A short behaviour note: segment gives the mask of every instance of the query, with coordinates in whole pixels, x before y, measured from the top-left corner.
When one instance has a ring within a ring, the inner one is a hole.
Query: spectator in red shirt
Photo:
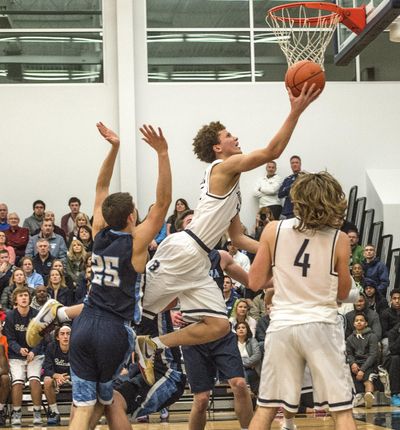
[[[9,229],[5,231],[8,246],[10,246],[14,248],[16,256],[17,263],[19,259],[25,255],[25,251],[27,244],[29,240],[29,229],[19,226],[20,219],[17,213],[13,212],[8,215]]]

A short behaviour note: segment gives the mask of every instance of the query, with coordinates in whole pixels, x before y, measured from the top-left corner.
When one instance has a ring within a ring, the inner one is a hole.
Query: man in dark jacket
[[[389,307],[386,298],[381,296],[381,295],[377,290],[377,284],[375,280],[368,278],[364,278],[364,292],[367,300],[367,304],[368,308],[377,312],[380,317],[383,311]]]
[[[345,331],[346,339],[352,334],[354,327],[354,322],[356,314],[360,312],[363,312],[367,318],[368,326],[377,337],[379,342],[382,336],[382,329],[378,313],[368,308],[366,298],[364,294],[362,293],[357,301],[354,305],[354,310],[349,312],[345,315],[346,319],[346,329]]]
[[[301,170],[301,159],[298,155],[293,155],[290,159],[290,163],[292,171],[292,175],[285,178],[279,190],[278,195],[279,199],[285,198],[285,199],[281,214],[281,218],[285,219],[294,217],[293,210],[293,205],[290,196],[290,190],[297,177]]]
[[[377,290],[384,298],[386,295],[387,288],[389,283],[388,271],[386,265],[380,261],[376,256],[376,251],[374,245],[369,244],[364,247],[364,258],[365,260],[362,264],[364,272],[364,277],[372,279],[376,281],[377,285]]]

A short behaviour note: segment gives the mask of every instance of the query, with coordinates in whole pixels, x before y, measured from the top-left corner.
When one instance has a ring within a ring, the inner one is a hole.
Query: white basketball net
[[[311,25],[309,21],[310,18],[309,9],[302,5],[290,8],[284,8],[267,14],[266,22],[274,33],[281,48],[286,57],[289,67],[298,61],[307,60],[313,61],[319,64],[324,70],[324,57],[325,51],[341,18],[340,14],[329,12],[322,10],[314,10],[318,15],[313,15],[312,19],[318,22]]]

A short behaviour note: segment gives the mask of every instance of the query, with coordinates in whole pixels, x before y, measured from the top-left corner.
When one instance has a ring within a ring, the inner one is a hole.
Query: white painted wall
[[[30,214],[32,200],[42,197],[58,217],[67,211],[66,202],[71,195],[77,195],[83,200],[83,210],[90,213],[92,208],[95,182],[98,167],[108,148],[97,135],[94,123],[100,119],[120,131],[123,138],[121,152],[123,161],[121,172],[118,164],[112,190],[118,190],[122,181],[124,190],[133,191],[142,217],[155,196],[156,170],[155,155],[141,140],[138,132],[130,138],[136,128],[144,122],[161,126],[169,140],[174,179],[173,198],[184,197],[194,206],[198,195],[198,187],[205,165],[194,158],[191,147],[193,138],[200,126],[212,120],[219,119],[235,134],[239,136],[243,151],[248,152],[263,145],[272,137],[284,120],[289,110],[288,100],[282,83],[164,84],[148,84],[146,78],[146,58],[144,1],[133,2],[133,12],[128,0],[105,2],[105,51],[106,83],[99,85],[1,86],[2,114],[0,134],[4,170],[6,174],[0,200],[7,202],[11,210],[17,210],[23,218]],[[289,158],[293,153],[302,156],[304,169],[312,171],[327,169],[341,181],[346,192],[354,184],[359,185],[359,195],[366,195],[366,170],[397,168],[399,159],[397,102],[400,98],[400,82],[356,83],[328,82],[324,92],[302,117],[287,150],[278,162],[279,173],[283,176],[289,174]],[[248,228],[252,226],[256,205],[252,195],[253,185],[257,177],[263,174],[263,168],[243,174],[241,184],[243,199],[242,217]],[[122,17],[126,7],[127,17],[133,16],[133,35],[130,20]]]

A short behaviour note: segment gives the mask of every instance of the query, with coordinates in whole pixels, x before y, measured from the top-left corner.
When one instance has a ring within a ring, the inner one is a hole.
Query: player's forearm
[[[96,185],[96,189],[103,189],[109,187],[113,172],[115,163],[118,154],[119,146],[113,145],[110,150],[103,163],[100,169]]]
[[[232,243],[235,247],[236,247],[240,249],[245,250],[253,254],[257,253],[259,242],[243,234],[239,234],[232,236],[232,234],[230,235]]]
[[[156,202],[157,206],[163,207],[167,211],[172,199],[172,177],[171,173],[170,162],[168,152],[163,152],[158,154],[158,179],[156,191]]]

